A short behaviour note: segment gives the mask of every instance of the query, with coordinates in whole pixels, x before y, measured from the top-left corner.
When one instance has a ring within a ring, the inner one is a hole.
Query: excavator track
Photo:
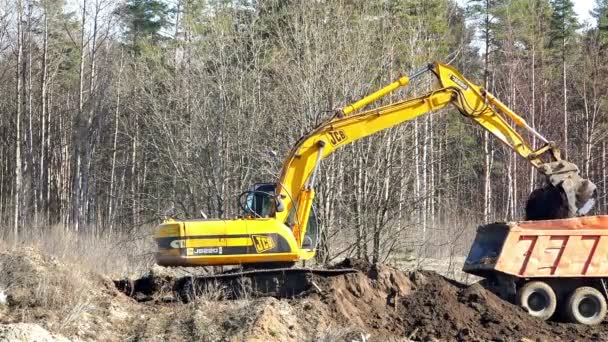
[[[322,292],[321,288],[314,282],[318,278],[328,278],[340,275],[359,272],[357,269],[350,268],[328,269],[300,268],[287,268],[260,269],[221,273],[217,274],[191,277],[182,277],[175,282],[174,289],[179,299],[184,302],[189,302],[198,297],[211,297],[219,299],[232,299],[270,296],[280,298],[292,298],[310,292]]]

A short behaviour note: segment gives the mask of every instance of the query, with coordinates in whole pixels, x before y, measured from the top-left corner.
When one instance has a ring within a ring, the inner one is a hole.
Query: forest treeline
[[[84,0],[65,4],[60,0],[0,0],[0,226],[16,235],[34,227],[61,226],[69,230],[99,234],[130,230],[140,225],[154,223],[165,210],[174,207],[179,217],[233,217],[240,214],[235,197],[253,183],[276,180],[283,158],[298,138],[343,106],[436,59],[452,63],[468,78],[489,90],[549,139],[555,141],[568,159],[579,165],[583,174],[598,184],[600,196],[596,212],[606,212],[606,171],[608,48],[608,0],[596,0],[592,23],[579,23],[570,0],[472,0],[461,3],[451,0],[338,0],[334,1],[262,0],[126,0]],[[526,197],[542,181],[529,165],[452,108],[424,116],[344,148],[323,163],[319,177],[316,208],[323,230],[323,251],[370,256],[375,249],[379,258],[426,241],[442,248],[464,230],[473,231],[477,223],[522,218]],[[422,94],[434,86],[430,75],[383,99],[382,104]],[[524,136],[537,148],[540,143],[527,132]]]

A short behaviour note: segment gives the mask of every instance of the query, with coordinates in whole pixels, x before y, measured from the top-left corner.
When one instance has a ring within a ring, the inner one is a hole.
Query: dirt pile
[[[5,334],[19,334],[19,326],[11,324],[27,322],[39,324],[43,328],[57,334],[67,336],[73,340],[111,340],[115,334],[112,330],[114,326],[125,321],[127,314],[122,304],[132,302],[116,290],[112,281],[75,265],[68,265],[61,262],[56,258],[48,256],[33,248],[24,248],[17,251],[0,251],[0,292],[6,297],[4,304],[0,305],[0,322],[3,326]],[[32,340],[28,336],[25,340]]]
[[[195,277],[194,271],[203,276],[207,271],[155,268],[143,278],[131,281],[112,281],[102,276],[81,270],[75,265],[66,265],[31,248],[16,252],[0,252],[0,294],[7,295],[4,304],[0,300],[0,338],[14,339],[24,331],[17,323],[39,324],[42,342],[49,337],[42,332],[76,341],[120,341],[124,340],[151,341],[211,340],[216,341],[379,341],[391,340],[439,341],[516,341],[524,339],[539,340],[608,340],[608,327],[604,325],[590,327],[540,321],[529,316],[522,309],[503,301],[477,284],[466,286],[445,278],[433,272],[405,272],[389,267],[349,259],[335,267],[359,270],[354,273],[325,276],[317,274],[299,275],[299,289],[288,296],[252,296],[260,293],[242,292],[240,298],[226,300],[225,288],[212,288],[187,302],[180,301],[174,290],[180,279]],[[116,286],[131,290],[128,295],[118,290]]]
[[[12,342],[16,341],[39,342],[69,342],[69,340],[62,336],[54,335],[38,325],[25,323],[12,324],[0,325],[0,342]]]
[[[542,340],[608,340],[608,329],[604,326],[589,327],[577,325],[541,321],[530,316],[521,308],[504,301],[477,283],[470,286],[464,285],[443,277],[434,272],[422,271],[405,273],[386,266],[365,265],[360,263],[355,265],[363,272],[332,279],[326,285],[327,292],[319,300],[327,305],[333,317],[341,317],[346,321],[354,322],[361,330],[366,331],[379,338],[404,337],[414,341],[441,340],[482,341],[519,340],[523,339]]]
[[[17,253],[0,252],[0,271],[2,275],[0,279],[0,288],[5,290],[6,300],[11,307],[50,307],[57,308],[73,305],[81,297],[87,297],[94,287],[90,285],[90,280],[99,278],[98,276],[81,273],[78,269],[70,268],[62,264],[55,258],[44,256],[33,248],[27,248]]]
[[[154,268],[143,278],[131,281],[113,281],[101,275],[89,272],[79,265],[69,264],[31,248],[25,248],[17,251],[0,251],[0,340],[63,341],[62,336],[72,341],[177,341],[192,340],[215,341],[261,341],[342,340],[350,330],[335,325],[328,310],[316,300],[305,298],[293,301],[271,298],[243,298],[235,300],[222,300],[221,289],[210,291],[203,296],[187,304],[175,300],[171,289],[175,280],[207,273],[203,270]],[[117,289],[116,284],[136,284],[137,290],[131,298]],[[37,335],[27,335],[30,330]]]
[[[262,292],[242,292],[239,300],[226,300],[225,292],[235,292],[221,287],[208,288],[187,304],[180,302],[180,296],[174,292],[179,291],[180,277],[156,271],[149,274],[145,281],[163,285],[149,288],[164,288],[164,294],[150,293],[151,303],[172,302],[175,307],[215,305],[214,312],[219,313],[212,319],[200,312],[190,315],[192,321],[199,325],[217,327],[206,331],[215,331],[213,336],[241,340],[357,340],[369,335],[371,340],[404,339],[417,341],[438,340],[486,341],[491,340],[554,340],[558,339],[577,340],[608,340],[608,330],[605,326],[589,327],[540,321],[530,316],[522,309],[502,300],[478,284],[467,286],[443,277],[434,272],[427,271],[405,272],[388,266],[371,264],[360,260],[347,259],[333,269],[355,269],[359,272],[331,276],[314,274],[297,274],[297,290],[287,296],[273,292],[269,295]],[[168,297],[167,284],[172,284],[174,291],[172,301],[162,300]],[[276,283],[285,284],[285,280],[274,279]],[[234,282],[223,284],[228,287],[235,287]],[[224,322],[219,321],[217,317],[224,317]],[[267,275],[262,280],[268,282]]]
[[[351,267],[359,269],[361,272],[325,279],[325,282],[319,280],[324,290],[319,299],[328,307],[329,311],[334,312],[331,316],[344,317],[350,323],[367,331],[374,331],[400,335],[403,329],[399,329],[403,321],[402,317],[396,313],[402,299],[412,294],[413,286],[407,274],[386,266],[369,264],[359,261],[347,260],[339,267]]]

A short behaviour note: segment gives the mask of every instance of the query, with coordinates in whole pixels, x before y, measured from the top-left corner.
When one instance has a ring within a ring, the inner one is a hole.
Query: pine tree
[[[568,103],[567,80],[567,56],[572,46],[573,38],[579,26],[576,15],[574,11],[572,0],[552,0],[551,5],[553,12],[550,24],[551,28],[550,33],[551,36],[549,46],[561,57],[562,75],[563,107],[563,134],[564,138],[563,151],[566,155],[568,152]]]
[[[495,9],[501,2],[500,0],[470,0],[467,9],[470,16],[474,18],[481,33],[484,41],[484,80],[483,87],[491,91],[490,86],[490,66],[492,63],[492,56],[495,43],[494,39],[495,17],[494,13]],[[490,221],[492,212],[492,170],[494,150],[489,134],[486,130],[483,134],[484,174],[484,192],[483,215],[485,221]]]
[[[156,0],[129,0],[122,6],[118,8],[117,13],[121,18],[125,29],[125,38],[135,51],[139,51],[143,42],[148,41],[156,43],[163,39],[161,30],[168,26],[169,22],[170,9],[166,3]]]
[[[605,49],[608,44],[608,0],[596,0],[595,5],[591,13],[593,17],[597,20],[597,31],[601,48]]]
[[[550,4],[553,10],[551,21],[551,32],[552,38],[550,44],[553,47],[563,47],[571,42],[569,40],[580,26],[577,19],[572,0],[551,0]]]

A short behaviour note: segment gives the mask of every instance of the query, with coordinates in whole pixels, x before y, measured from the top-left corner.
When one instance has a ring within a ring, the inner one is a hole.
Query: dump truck
[[[602,323],[607,311],[608,285],[608,215],[551,220],[529,221],[487,224],[479,227],[463,268],[465,272],[485,278],[487,287],[504,299],[523,307],[532,315],[545,320],[552,318],[565,319],[570,322],[590,325]]]

